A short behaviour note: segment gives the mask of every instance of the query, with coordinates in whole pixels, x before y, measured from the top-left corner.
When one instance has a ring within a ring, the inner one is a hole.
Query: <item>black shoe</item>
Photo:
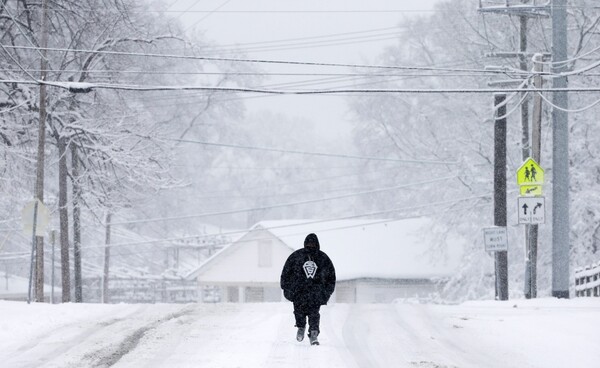
[[[296,339],[300,342],[304,340],[305,327],[299,327],[297,331]]]
[[[311,346],[312,345],[319,345],[319,342],[317,338],[319,334],[319,331],[315,330],[311,330],[309,333],[309,338]]]

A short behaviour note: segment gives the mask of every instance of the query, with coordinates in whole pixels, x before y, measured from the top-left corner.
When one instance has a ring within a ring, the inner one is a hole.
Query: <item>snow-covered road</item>
[[[563,301],[548,299],[534,301],[480,302],[451,306],[410,304],[331,305],[322,308],[321,346],[310,346],[306,340],[301,343],[296,342],[290,303],[246,304],[134,305],[53,305],[0,302],[0,362],[2,367],[242,367],[325,367],[329,368],[344,367],[461,367],[594,367],[600,359],[600,345],[597,334],[600,323],[600,298]]]

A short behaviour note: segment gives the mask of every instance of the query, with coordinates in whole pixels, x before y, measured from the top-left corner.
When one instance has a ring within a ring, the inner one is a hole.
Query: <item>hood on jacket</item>
[[[320,250],[320,246],[318,238],[315,233],[311,233],[307,235],[304,241],[304,247],[306,248],[310,248],[306,245],[310,244],[312,244],[316,245],[316,249],[319,250]]]

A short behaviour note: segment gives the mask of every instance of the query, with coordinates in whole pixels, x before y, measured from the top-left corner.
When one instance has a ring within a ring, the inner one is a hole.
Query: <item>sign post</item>
[[[25,206],[22,211],[22,219],[23,229],[25,234],[32,237],[32,244],[31,259],[29,280],[28,289],[28,296],[27,303],[31,303],[31,295],[33,275],[34,265],[34,257],[36,246],[36,236],[43,236],[49,221],[49,211],[40,200],[36,198],[36,199]]]
[[[529,299],[536,296],[537,292],[537,279],[536,281],[538,224],[545,224],[545,198],[543,197],[544,171],[534,158],[528,157],[517,171],[517,182],[520,188],[520,196],[517,202],[518,224],[525,224],[525,246],[526,254],[525,277],[525,286],[524,293],[526,298]],[[534,157],[539,159],[539,147],[536,154],[534,149]]]

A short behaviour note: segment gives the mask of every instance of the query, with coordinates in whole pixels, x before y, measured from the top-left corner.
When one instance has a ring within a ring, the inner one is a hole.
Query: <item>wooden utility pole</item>
[[[528,269],[525,288],[525,294],[526,298],[537,298],[537,261],[538,239],[538,233],[539,229],[537,224],[533,224],[529,226],[528,240],[528,247],[526,256],[527,260]],[[532,131],[532,139],[531,146],[532,157],[537,163],[541,163],[541,131],[542,109],[542,98],[537,92],[533,98]],[[543,80],[540,73],[544,70],[542,62],[543,58],[541,54],[536,54],[533,59],[534,83],[534,88],[540,90],[543,85]]]
[[[518,57],[520,69],[528,72],[527,34],[528,30],[528,20],[531,16],[536,18],[549,16],[550,10],[547,4],[536,4],[537,1],[523,0],[519,3],[510,3],[507,1],[505,6],[491,6],[487,8],[483,7],[480,0],[479,12],[487,12],[499,14],[518,16],[520,29],[519,38],[519,52],[515,53],[511,52],[494,53],[490,56],[505,57]],[[526,259],[524,281],[524,293],[527,298],[535,297],[536,293],[535,288],[535,282],[536,274],[534,260],[537,251],[538,225],[531,225],[527,224],[525,227],[525,243]],[[530,139],[529,120],[529,103],[526,97],[526,92],[522,92],[521,117],[521,124],[522,142],[521,149],[523,161],[526,161],[532,154],[532,143]],[[536,160],[539,163],[539,154]],[[541,119],[541,109],[540,111],[539,119]]]
[[[520,108],[521,108],[522,150],[522,161],[525,162],[530,156],[530,147],[531,149],[529,126],[529,101],[525,98],[527,92],[522,92],[523,101]],[[525,275],[524,274],[525,282],[524,293],[526,298],[531,298],[531,282],[532,278],[531,269],[531,231],[532,225],[526,224],[524,233],[525,235],[525,250],[526,254]],[[526,56],[527,46],[527,16],[522,15],[519,16],[520,22],[520,50],[519,59],[520,69],[524,71],[528,71],[528,65]]]
[[[106,219],[106,224],[105,247],[105,251],[104,264],[102,288],[102,303],[109,303],[109,274],[110,252],[111,220],[111,214],[107,212]]]
[[[529,156],[530,145],[529,136],[529,100],[526,98],[527,92],[521,92],[522,102],[520,107],[521,113],[522,141],[522,158],[524,162]],[[519,16],[520,22],[520,36],[519,65],[521,70],[527,72],[528,68],[528,64],[526,55],[527,49],[527,23],[528,17],[524,15]]]
[[[37,162],[35,192],[35,196],[42,204],[44,199],[44,179],[46,124],[47,113],[46,108],[46,86],[41,82],[39,92],[39,117],[38,140]],[[35,302],[44,302],[44,241],[43,236],[35,236],[35,226],[33,232],[36,239],[36,257],[35,288]],[[47,0],[42,0],[41,36],[40,45],[41,49],[40,76],[40,81],[45,82],[47,74],[47,68],[46,49],[48,44],[47,5]]]
[[[507,135],[506,116],[506,94],[496,94],[494,97],[494,103],[496,114],[494,128],[494,226],[506,227],[507,223],[506,180],[506,139]],[[497,300],[508,300],[508,262],[507,251],[495,251],[496,277]]]

